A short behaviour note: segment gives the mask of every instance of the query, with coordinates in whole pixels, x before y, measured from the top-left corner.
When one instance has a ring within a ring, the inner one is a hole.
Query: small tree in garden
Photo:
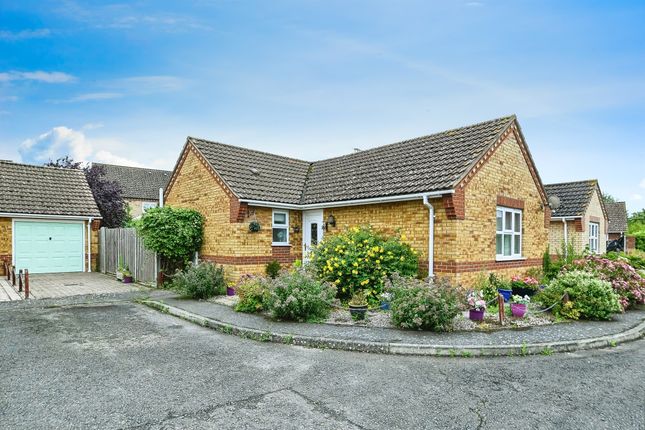
[[[169,206],[159,208],[152,208],[147,210],[136,225],[137,230],[143,239],[145,247],[158,253],[162,258],[162,270],[167,273],[171,273],[186,266],[194,254],[201,246],[203,238],[203,216],[197,211],[190,209],[176,208]]]
[[[404,240],[402,236],[387,237],[374,231],[370,226],[352,228],[337,235],[325,237],[314,252],[313,263],[320,278],[324,280],[335,284],[338,288],[338,296],[345,298],[351,297],[355,292],[363,290],[368,298],[377,298],[383,289],[384,278],[395,272],[403,276],[416,276],[418,272],[418,261],[416,253]]]

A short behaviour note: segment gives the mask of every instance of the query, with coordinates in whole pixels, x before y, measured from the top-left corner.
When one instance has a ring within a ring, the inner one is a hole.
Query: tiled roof
[[[238,197],[245,199],[259,200],[286,203],[298,203],[301,197],[307,173],[312,163],[268,153],[189,137],[189,141],[200,151],[211,165]]]
[[[608,233],[622,233],[627,231],[628,222],[627,221],[627,211],[625,202],[617,202],[613,203],[605,203],[605,207],[607,212],[608,220]]]
[[[104,167],[105,176],[108,180],[117,182],[121,186],[123,199],[136,199],[157,201],[159,198],[159,188],[165,189],[172,172],[169,171],[107,164],[96,163],[92,165]]]
[[[552,212],[552,217],[564,217],[583,216],[591,199],[593,193],[597,186],[597,180],[587,180],[567,183],[548,184],[544,186],[547,193],[548,197],[557,196],[560,200],[560,206]]]
[[[188,139],[202,154],[238,197],[245,199],[297,204],[308,204],[401,195],[451,189],[467,174],[471,167],[515,119],[514,115],[461,128],[391,144],[313,163],[195,138]]]
[[[8,213],[100,217],[99,211],[83,172],[80,170],[38,166],[21,164],[5,161],[0,161],[0,212]]]

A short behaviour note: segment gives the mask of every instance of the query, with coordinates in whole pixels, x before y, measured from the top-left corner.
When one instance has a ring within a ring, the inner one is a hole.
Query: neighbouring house
[[[628,227],[628,216],[625,202],[606,202],[604,203],[608,219],[608,242],[615,241],[620,245],[620,249],[627,250],[627,237],[626,235]]]
[[[148,208],[159,206],[160,189],[165,189],[172,172],[163,170],[97,163],[93,163],[94,166],[99,166],[104,169],[106,179],[116,182],[121,186],[123,199],[129,205],[131,218],[139,218]]]
[[[481,273],[493,271],[508,276],[541,264],[541,257],[547,246],[550,215],[545,192],[515,115],[316,162],[310,162],[190,137],[186,141],[165,193],[167,205],[197,209],[205,216],[205,236],[199,257],[224,265],[230,276],[263,272],[265,264],[274,259],[286,264],[308,257],[308,251],[327,235],[358,225],[368,225],[390,234],[401,233],[418,253],[423,274],[447,276],[462,284],[472,283]],[[262,229],[256,233],[250,232],[249,221],[258,221]]]
[[[564,243],[570,243],[577,254],[587,249],[592,253],[601,254],[606,252],[607,230],[608,223],[606,210],[604,205],[600,188],[596,179],[544,185],[549,198],[557,197],[560,205],[552,210],[551,223],[549,231],[549,242],[552,253],[562,252]]]
[[[100,225],[101,215],[82,170],[36,166],[16,163],[8,161],[0,161],[0,259],[12,263],[18,269],[28,269],[30,273],[76,272],[96,270],[98,247],[98,232]]]

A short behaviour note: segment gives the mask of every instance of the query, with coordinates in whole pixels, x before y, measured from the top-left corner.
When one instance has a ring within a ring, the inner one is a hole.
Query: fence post
[[[25,269],[25,299],[28,299],[29,297],[30,292],[29,287],[29,274],[28,269]]]
[[[23,270],[21,269],[19,270],[18,281],[18,291],[21,292],[23,291],[23,280],[22,282]]]
[[[11,281],[13,286],[17,285],[16,284],[15,268],[16,267],[12,265],[11,270]]]

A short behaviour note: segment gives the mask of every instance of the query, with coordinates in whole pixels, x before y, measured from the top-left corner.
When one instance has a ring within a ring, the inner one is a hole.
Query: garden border
[[[233,325],[222,321],[206,317],[154,300],[143,300],[139,302],[154,309],[199,325],[243,338],[260,341],[302,346],[314,348],[401,355],[409,355],[444,356],[451,357],[502,356],[550,354],[554,352],[568,352],[609,347],[645,337],[645,320],[622,332],[604,336],[566,341],[545,342],[526,344],[515,344],[499,346],[487,345],[438,345],[361,341],[337,339],[285,333],[277,333]]]

